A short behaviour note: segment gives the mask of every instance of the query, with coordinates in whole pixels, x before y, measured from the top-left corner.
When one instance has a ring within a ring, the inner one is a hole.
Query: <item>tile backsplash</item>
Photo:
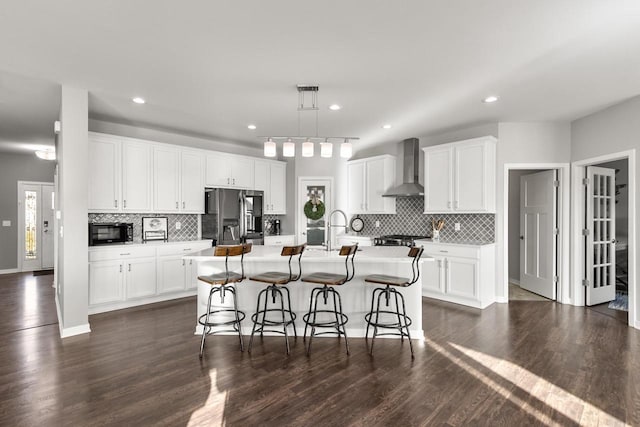
[[[129,214],[119,213],[93,213],[88,215],[88,223],[120,222],[133,223],[134,231],[133,239],[135,243],[142,243],[142,217],[168,217],[168,241],[189,241],[198,239],[198,215],[192,214],[139,214],[133,213]],[[180,230],[176,230],[176,222],[180,222],[181,226]]]
[[[399,197],[396,201],[396,214],[372,214],[360,215],[364,222],[364,228],[361,234],[374,236],[392,234],[405,234],[427,236],[431,236],[431,220],[444,220],[445,224],[440,233],[441,240],[459,240],[489,242],[494,242],[495,236],[495,214],[423,214],[424,200],[420,197]],[[460,223],[460,231],[454,231],[454,223]],[[375,227],[376,220],[380,222],[380,227]]]

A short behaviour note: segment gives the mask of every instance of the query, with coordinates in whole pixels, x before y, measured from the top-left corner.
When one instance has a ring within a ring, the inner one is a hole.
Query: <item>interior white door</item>
[[[43,183],[18,182],[19,202],[19,223],[18,244],[20,261],[19,265],[22,271],[32,271],[53,268],[54,247],[53,200],[53,184]]]
[[[520,284],[522,288],[553,300],[556,299],[556,279],[557,201],[557,192],[556,179],[557,171],[550,170],[527,175],[521,177],[520,216],[521,221],[520,280]]]
[[[299,206],[296,207],[296,214],[298,226],[297,231],[297,244],[307,243],[308,246],[322,246],[328,243],[328,218],[332,208],[331,198],[332,186],[332,180],[325,179],[300,178],[297,198]],[[306,216],[304,210],[304,205],[314,197],[324,204],[325,212],[321,218],[317,219],[311,219]]]
[[[585,271],[587,289],[586,294],[586,305],[590,306],[610,301],[615,299],[615,169],[596,167],[587,167],[586,204],[586,248]]]

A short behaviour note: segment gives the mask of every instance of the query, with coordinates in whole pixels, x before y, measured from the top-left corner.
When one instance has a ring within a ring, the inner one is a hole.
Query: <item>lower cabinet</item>
[[[281,246],[291,246],[295,245],[295,235],[269,235],[264,237],[264,245]]]
[[[112,247],[91,248],[89,254],[89,310],[91,314],[193,295],[197,288],[197,265],[191,260],[182,260],[183,255],[211,247],[211,241],[196,241],[192,242],[169,243],[154,245],[132,245]]]
[[[417,241],[416,245],[424,245],[424,256],[432,257],[434,261],[427,260],[423,264],[423,296],[430,297],[447,301],[479,308],[484,308],[495,302],[495,245],[458,245],[435,243],[428,241]]]

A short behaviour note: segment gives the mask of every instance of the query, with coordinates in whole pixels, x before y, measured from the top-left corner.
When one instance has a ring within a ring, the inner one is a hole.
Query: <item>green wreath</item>
[[[321,201],[316,199],[316,203],[314,205],[313,200],[309,200],[304,206],[304,212],[306,217],[312,220],[317,220],[323,217],[325,213],[325,204]]]

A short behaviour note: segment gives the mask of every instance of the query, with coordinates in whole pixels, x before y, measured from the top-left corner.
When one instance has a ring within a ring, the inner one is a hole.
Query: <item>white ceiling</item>
[[[385,143],[491,121],[561,121],[574,119],[640,93],[640,2],[633,0],[505,0],[463,1],[405,0],[396,2],[371,0],[287,1],[270,0],[178,2],[174,0],[135,1],[121,0],[102,1],[68,0],[63,2],[14,0],[3,2],[0,25],[0,70],[89,89],[91,117],[150,127],[157,127],[243,143],[259,144],[258,135],[297,134],[296,83],[320,85],[319,134],[361,136],[360,146]],[[302,134],[315,132],[315,114],[306,112],[302,114]],[[479,101],[490,93],[501,96],[498,104],[484,104]],[[149,101],[142,106],[131,103],[130,98],[140,95]],[[326,109],[332,102],[344,106],[338,113]],[[246,129],[249,122],[258,125],[256,132]],[[385,122],[394,125],[391,130],[380,129]]]

